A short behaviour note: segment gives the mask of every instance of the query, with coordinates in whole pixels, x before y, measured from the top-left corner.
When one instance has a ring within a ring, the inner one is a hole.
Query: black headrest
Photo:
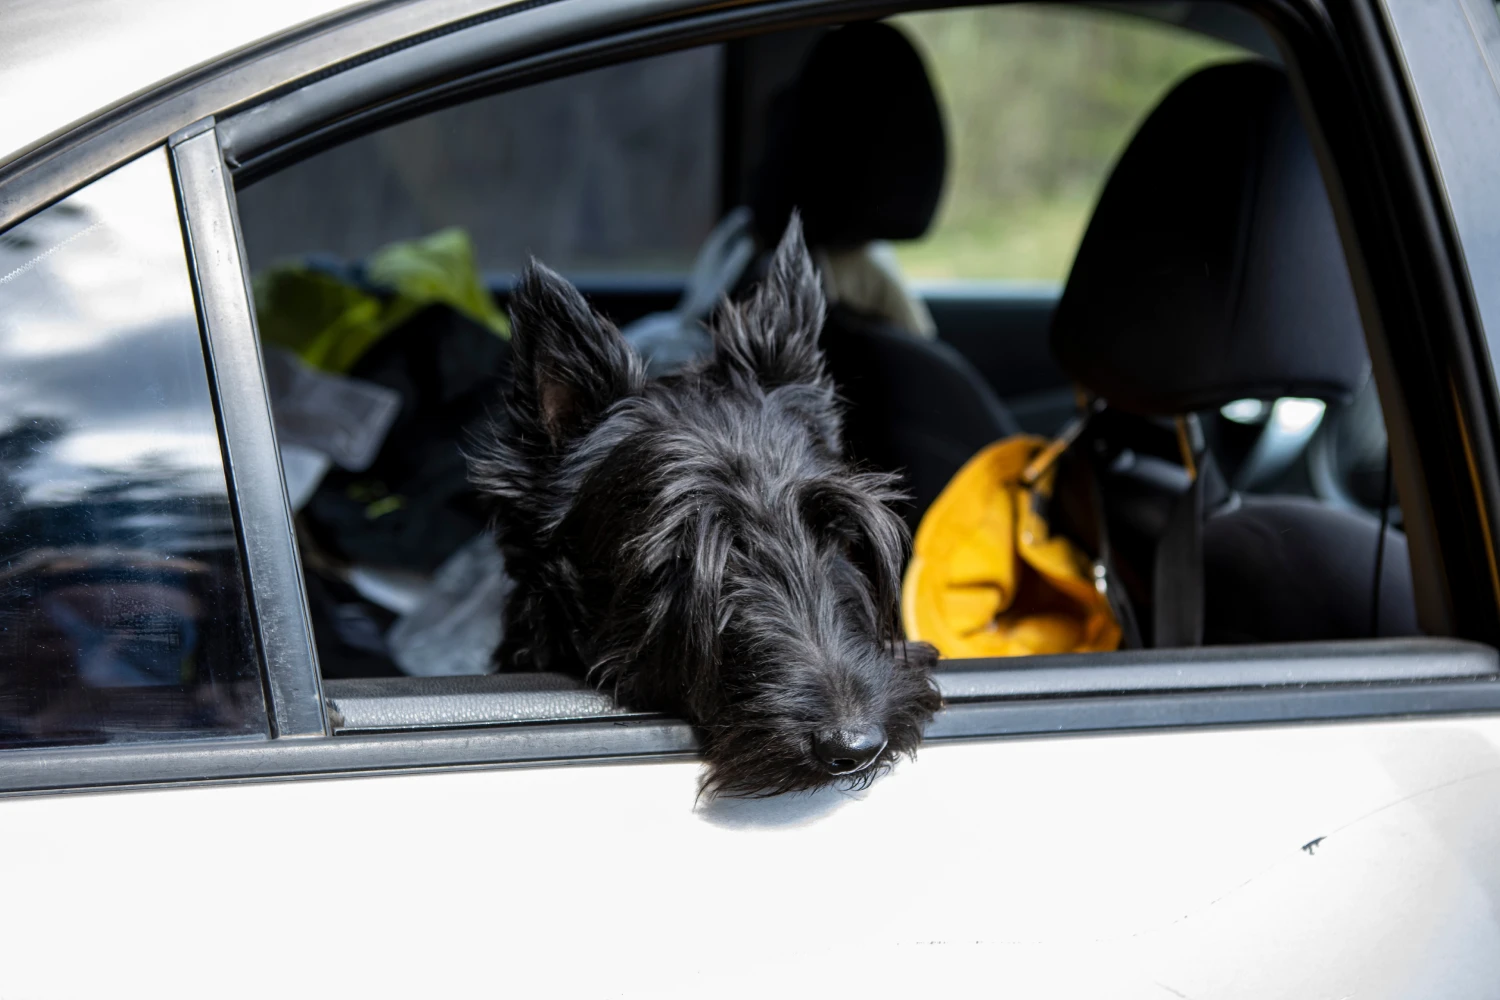
[[[765,154],[752,185],[750,200],[758,235],[769,245],[776,244],[794,206],[800,209],[807,241],[812,246],[835,247],[854,246],[873,240],[919,239],[929,227],[939,200],[946,171],[946,141],[943,121],[925,68],[917,51],[899,30],[884,23],[862,22],[830,31],[814,45],[795,84],[772,105]]]
[[[1148,118],[1115,168],[1086,232],[1053,322],[1050,346],[1068,375],[1116,408],[1146,415],[1166,415],[1211,408],[1235,399],[1298,396],[1344,400],[1353,394],[1368,373],[1368,357],[1347,266],[1324,185],[1282,71],[1266,64],[1250,62],[1208,68],[1181,83]]]

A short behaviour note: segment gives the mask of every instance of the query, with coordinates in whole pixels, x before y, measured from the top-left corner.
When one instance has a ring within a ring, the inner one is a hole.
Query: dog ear
[[[713,325],[717,364],[724,371],[754,378],[769,387],[797,382],[817,382],[824,377],[824,364],[818,341],[827,309],[821,282],[804,242],[800,217],[794,212],[770,263],[766,277],[749,302],[741,306],[725,304]]]
[[[513,375],[512,418],[540,429],[555,447],[590,430],[607,408],[617,400],[638,393],[643,383],[642,365],[613,324],[593,312],[577,289],[561,276],[533,259],[527,266],[511,299]]]

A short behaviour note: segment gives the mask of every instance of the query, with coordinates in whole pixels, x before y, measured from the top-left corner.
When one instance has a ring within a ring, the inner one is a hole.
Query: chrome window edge
[[[1238,679],[1243,687],[1170,691],[1116,690],[1123,685],[1104,676],[1092,692],[1080,686],[1055,697],[1025,696],[1026,685],[1015,686],[1016,668],[975,661],[954,663],[942,680],[951,700],[927,728],[929,742],[1228,726],[1257,726],[1500,713],[1500,652],[1453,639],[1329,644],[1315,650],[1290,646],[1205,651],[1212,661],[1206,673],[1238,665],[1251,671]],[[628,715],[577,721],[528,722],[392,732],[364,732],[310,740],[215,739],[167,744],[134,743],[0,752],[0,795],[55,791],[179,785],[485,767],[621,762],[691,757],[700,749],[694,730],[687,723],[658,716]],[[1299,663],[1322,664],[1325,678],[1362,669],[1372,680],[1325,683],[1254,683],[1255,675],[1267,680]],[[1192,651],[1165,651],[1158,666],[1171,671],[1192,662]],[[1151,654],[1119,653],[1099,656],[1136,670]],[[1093,669],[1082,664],[1071,669],[1081,679]]]
[[[204,341],[206,359],[220,425],[226,472],[240,532],[251,608],[263,664],[274,738],[324,736],[329,732],[303,576],[269,403],[232,190],[212,120],[207,120],[174,136],[169,146]]]

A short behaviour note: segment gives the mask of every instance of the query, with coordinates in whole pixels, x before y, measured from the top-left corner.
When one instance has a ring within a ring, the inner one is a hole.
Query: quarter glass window
[[[107,175],[0,235],[0,747],[265,732],[266,717],[236,532],[174,190],[165,150],[157,149]]]

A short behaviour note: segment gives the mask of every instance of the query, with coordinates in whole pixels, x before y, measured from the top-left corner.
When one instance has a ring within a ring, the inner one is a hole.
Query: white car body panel
[[[19,798],[0,801],[0,995],[9,998],[306,996],[564,996],[971,995],[1155,997],[1495,997],[1500,990],[1500,723],[1495,717],[935,744],[864,793],[696,804],[696,762],[485,770]]]
[[[188,0],[5,0],[0,3],[0,94],[9,95],[0,124],[0,160],[123,98],[239,48],[357,3],[346,0],[263,0],[234,4]]]

